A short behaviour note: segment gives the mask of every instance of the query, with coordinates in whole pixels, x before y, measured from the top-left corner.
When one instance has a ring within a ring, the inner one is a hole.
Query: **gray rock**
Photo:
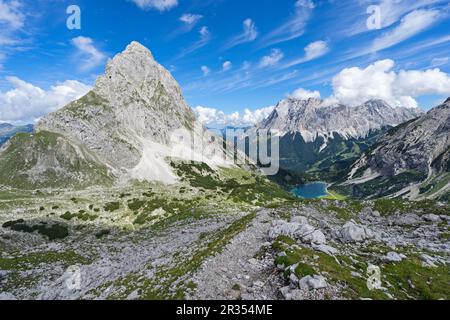
[[[348,222],[339,230],[337,234],[340,240],[344,243],[348,243],[363,242],[369,239],[373,239],[375,236],[373,232],[369,229],[365,227],[358,225],[353,222]]]
[[[9,293],[5,292],[1,292],[3,293],[0,293],[0,301],[6,301],[17,300],[17,298],[13,295]]]
[[[295,232],[301,227],[301,224],[295,222],[289,223],[285,221],[281,220],[277,220],[272,223],[272,226],[269,231],[269,238],[274,239],[281,235],[290,237],[294,237]]]
[[[315,245],[313,243],[313,249],[317,251],[322,252],[329,255],[334,255],[338,253],[339,251],[335,248],[325,244]]]
[[[328,285],[325,278],[322,276],[317,275],[311,276],[307,276],[299,280],[299,285],[300,289],[305,290],[315,290],[319,289],[326,288]]]
[[[426,254],[422,254],[421,256],[421,260],[422,260],[425,266],[432,267],[436,267],[436,265],[437,259],[434,258]]]
[[[396,218],[394,222],[394,224],[401,226],[410,226],[419,224],[421,221],[420,217],[418,215],[414,214],[404,214],[406,215],[401,215]]]
[[[423,220],[427,221],[428,222],[440,222],[442,221],[440,216],[433,214],[428,214],[423,216],[422,215]]]
[[[303,237],[302,236],[302,241],[306,243],[318,245],[321,245],[326,243],[326,238],[324,234],[319,230],[315,230],[314,232]]]
[[[307,224],[309,223],[307,218],[302,216],[296,216],[291,219],[291,222],[293,222],[301,224]]]
[[[387,255],[382,258],[384,261],[391,262],[401,262],[403,259],[403,257],[395,252],[388,252]]]

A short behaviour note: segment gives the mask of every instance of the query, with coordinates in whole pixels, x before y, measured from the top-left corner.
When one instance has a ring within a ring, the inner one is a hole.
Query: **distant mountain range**
[[[394,108],[381,100],[371,100],[358,107],[351,107],[340,104],[326,106],[323,100],[313,98],[305,100],[293,98],[289,98],[279,102],[270,116],[251,130],[266,129],[278,134],[280,138],[280,162],[283,174],[287,171],[295,175],[299,175],[308,180],[326,180],[331,182],[340,179],[357,159],[374,144],[379,136],[391,128],[404,122],[418,117],[423,113],[420,109],[402,108]]]
[[[0,123],[0,147],[4,144],[12,137],[16,134],[21,132],[30,133],[34,131],[34,126],[30,124],[30,125],[15,126],[11,124],[5,123]]]

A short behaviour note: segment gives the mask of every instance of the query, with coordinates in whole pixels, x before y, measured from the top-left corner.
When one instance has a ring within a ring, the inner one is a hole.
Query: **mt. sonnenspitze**
[[[201,150],[197,153],[191,151],[186,143],[177,143],[172,136],[178,130],[184,130],[204,142],[201,147],[207,150],[222,147],[217,143],[205,137],[206,130],[197,122],[193,112],[184,100],[180,87],[167,70],[156,62],[148,49],[136,42],[132,42],[125,50],[108,62],[105,74],[98,78],[93,89],[84,97],[43,118],[36,126],[36,135],[17,136],[6,146],[6,150],[0,155],[0,167],[9,167],[8,173],[4,172],[6,184],[17,185],[17,179],[22,186],[34,182],[46,186],[64,183],[60,180],[70,180],[70,184],[80,182],[105,180],[109,183],[113,180],[126,181],[134,179],[173,183],[177,178],[166,158],[174,156],[187,160],[200,160],[212,166],[218,165],[229,166],[221,156],[205,156],[205,150]],[[23,154],[26,161],[22,164],[15,162],[16,154]],[[101,172],[102,179],[93,178]]]

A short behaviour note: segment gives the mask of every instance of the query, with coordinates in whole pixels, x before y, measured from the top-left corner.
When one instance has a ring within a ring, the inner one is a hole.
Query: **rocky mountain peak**
[[[165,159],[170,156],[172,148],[172,135],[180,129],[187,130],[197,136],[202,136],[201,126],[196,126],[195,115],[185,101],[180,87],[176,81],[164,67],[157,63],[149,50],[137,42],[132,42],[125,50],[108,61],[104,75],[99,77],[93,89],[86,96],[47,116],[40,121],[37,130],[52,132],[62,135],[94,152],[102,162],[113,169],[116,176],[130,176],[134,178],[167,182],[173,182],[175,177]]]
[[[381,129],[390,126],[395,126],[416,117],[422,113],[419,109],[397,108],[390,107],[385,101],[378,99],[371,100],[359,106],[351,107],[340,104],[328,105],[324,105],[323,100],[316,98],[312,98],[304,100],[290,97],[280,102],[270,116],[259,125],[259,128],[266,129],[275,130],[284,135],[288,133],[300,133],[306,142],[311,142],[315,140],[319,137],[323,137],[326,139],[336,133],[345,138],[364,138],[372,131]]]
[[[450,97],[443,103],[449,105],[450,105]]]
[[[387,102],[381,99],[371,99],[363,104],[363,105],[368,107],[371,108],[392,108]]]

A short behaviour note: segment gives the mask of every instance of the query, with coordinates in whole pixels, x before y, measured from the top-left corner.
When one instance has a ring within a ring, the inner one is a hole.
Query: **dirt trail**
[[[282,286],[280,277],[273,264],[273,259],[267,249],[271,247],[268,241],[268,232],[272,218],[269,210],[261,210],[248,228],[236,236],[224,249],[221,253],[208,259],[194,276],[192,280],[198,285],[197,290],[189,299],[207,299],[205,300],[228,299],[263,300],[279,298],[278,289]]]

